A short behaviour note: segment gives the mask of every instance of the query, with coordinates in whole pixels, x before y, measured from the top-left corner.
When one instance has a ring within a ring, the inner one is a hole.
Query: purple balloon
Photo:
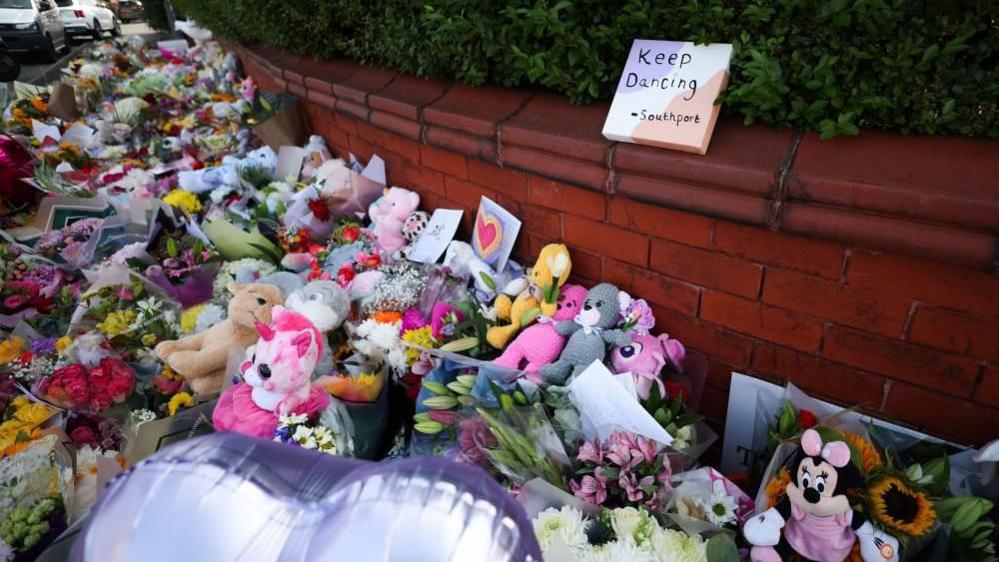
[[[440,458],[426,457],[376,463],[338,457],[229,432],[187,440],[164,449],[113,480],[94,508],[73,549],[72,562],[113,562],[158,560],[211,561],[255,560],[261,561],[369,560],[458,561],[470,560],[541,561],[540,551],[530,523],[522,507],[481,469]]]

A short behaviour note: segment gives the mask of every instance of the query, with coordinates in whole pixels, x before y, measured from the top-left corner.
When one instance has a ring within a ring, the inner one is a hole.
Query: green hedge
[[[999,137],[999,76],[999,32],[991,20],[996,14],[995,1],[943,0],[617,0],[422,0],[173,0],[176,6],[219,35],[247,43],[259,42],[320,58],[341,56],[422,76],[454,77],[468,83],[540,87],[561,92],[579,104],[611,97],[633,38],[668,39],[734,43],[731,84],[722,98],[726,112],[781,127],[800,126],[828,135],[855,134],[861,126],[914,133]]]

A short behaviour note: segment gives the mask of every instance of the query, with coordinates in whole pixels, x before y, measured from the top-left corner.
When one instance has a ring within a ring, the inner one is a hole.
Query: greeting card
[[[521,226],[521,221],[500,205],[488,198],[482,196],[476,218],[473,227],[473,239],[472,246],[478,257],[498,271],[503,269],[511,253]]]

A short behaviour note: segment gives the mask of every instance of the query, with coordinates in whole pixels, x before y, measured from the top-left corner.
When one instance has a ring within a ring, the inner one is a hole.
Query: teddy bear
[[[455,240],[449,243],[442,265],[449,268],[454,276],[471,279],[476,295],[480,301],[491,301],[499,294],[504,294],[511,298],[515,297],[529,287],[530,282],[523,274],[523,268],[513,260],[508,260],[503,269],[498,272],[478,257],[471,245],[465,242]]]
[[[567,247],[563,244],[549,244],[543,247],[535,264],[530,271],[530,279],[532,287],[541,294],[540,312],[542,316],[551,317],[556,313],[559,290],[566,282],[571,272],[571,261]]]
[[[403,230],[406,219],[418,208],[420,201],[419,194],[403,188],[391,187],[386,192],[382,199],[373,204],[370,210],[370,216],[374,226],[373,231],[378,243],[387,253],[392,254],[403,248],[406,244],[406,239],[403,234]]]
[[[335,282],[327,280],[315,280],[290,293],[285,303],[288,308],[304,316],[323,334],[339,327],[351,312],[351,301],[348,291]],[[329,374],[333,369],[333,361],[332,352],[325,335],[320,335],[326,345],[322,346],[322,353],[316,371],[321,374]]]
[[[227,388],[220,397],[212,416],[213,424],[217,431],[232,431],[263,438],[273,438],[281,415],[304,414],[310,417],[323,411],[329,403],[329,394],[310,380],[322,353],[322,334],[305,316],[277,304],[272,310],[272,323],[255,322],[255,327],[259,337],[251,359],[243,362],[239,368],[245,381]]]
[[[555,322],[572,320],[580,311],[587,293],[585,288],[579,285],[567,284],[562,287],[556,303],[556,309],[551,317],[551,321],[541,321],[524,329],[493,363],[508,368],[525,371],[527,379],[537,383],[542,382],[537,373],[539,369],[557,359],[565,344],[566,338],[557,332]]]
[[[564,384],[569,377],[578,375],[595,361],[603,361],[607,351],[607,345],[626,346],[632,341],[626,332],[614,328],[620,320],[619,295],[620,290],[610,283],[601,283],[590,289],[586,296],[581,310],[573,320],[559,322],[556,326],[556,330],[561,336],[570,336],[558,360],[540,369],[539,374],[546,383],[558,385]]]
[[[643,400],[647,399],[653,383],[658,385],[661,397],[667,396],[666,388],[660,374],[663,368],[667,365],[678,374],[683,372],[683,361],[687,353],[682,343],[664,334],[657,336],[643,334],[631,337],[632,341],[628,345],[616,347],[611,351],[611,363],[617,373],[630,372],[634,380],[638,396]]]
[[[837,562],[848,559],[858,538],[860,545],[860,555],[865,562],[896,562],[899,558],[899,543],[896,538],[877,529],[859,512],[851,507],[847,492],[860,486],[863,481],[858,468],[851,461],[851,451],[846,442],[839,440],[824,442],[819,432],[808,428],[802,435],[800,447],[791,459],[788,467],[791,479],[786,486],[786,496],[775,506],[746,520],[742,530],[744,536],[751,545],[750,558],[753,562],[779,562],[795,553],[810,560]]]
[[[283,303],[284,299],[278,287],[266,284],[244,284],[230,283],[227,288],[233,295],[228,304],[228,318],[204,331],[180,339],[160,342],[155,348],[156,356],[177,373],[184,377],[189,385],[196,393],[205,394],[216,392],[222,388],[230,348],[248,347],[254,343],[258,336],[254,322],[270,322],[272,307]]]
[[[513,299],[502,291],[496,298],[492,306],[498,319],[509,321],[509,324],[494,326],[487,331],[487,341],[496,349],[504,349],[518,332],[532,322],[538,315],[550,318],[556,312],[559,289],[568,279],[571,269],[571,263],[566,246],[562,244],[549,244],[542,249],[533,267],[529,270],[527,286]]]

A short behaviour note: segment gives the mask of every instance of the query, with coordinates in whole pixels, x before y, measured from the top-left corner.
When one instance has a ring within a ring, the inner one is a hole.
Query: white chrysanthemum
[[[554,538],[559,537],[570,547],[581,548],[589,545],[585,534],[586,523],[581,512],[569,506],[564,506],[559,509],[549,508],[538,514],[533,521],[533,526],[542,551],[547,550],[551,545]]]
[[[703,509],[707,519],[711,524],[722,525],[736,521],[736,514],[737,504],[735,499],[724,493],[714,493],[708,498],[697,498],[696,501]]]
[[[657,528],[650,542],[654,554],[661,560],[669,560],[675,562],[707,562],[706,545],[698,535],[690,536],[683,532],[670,529]]]
[[[629,541],[619,541],[611,542],[584,552],[579,555],[577,559],[578,562],[658,562],[659,558],[652,552],[646,548]]]

